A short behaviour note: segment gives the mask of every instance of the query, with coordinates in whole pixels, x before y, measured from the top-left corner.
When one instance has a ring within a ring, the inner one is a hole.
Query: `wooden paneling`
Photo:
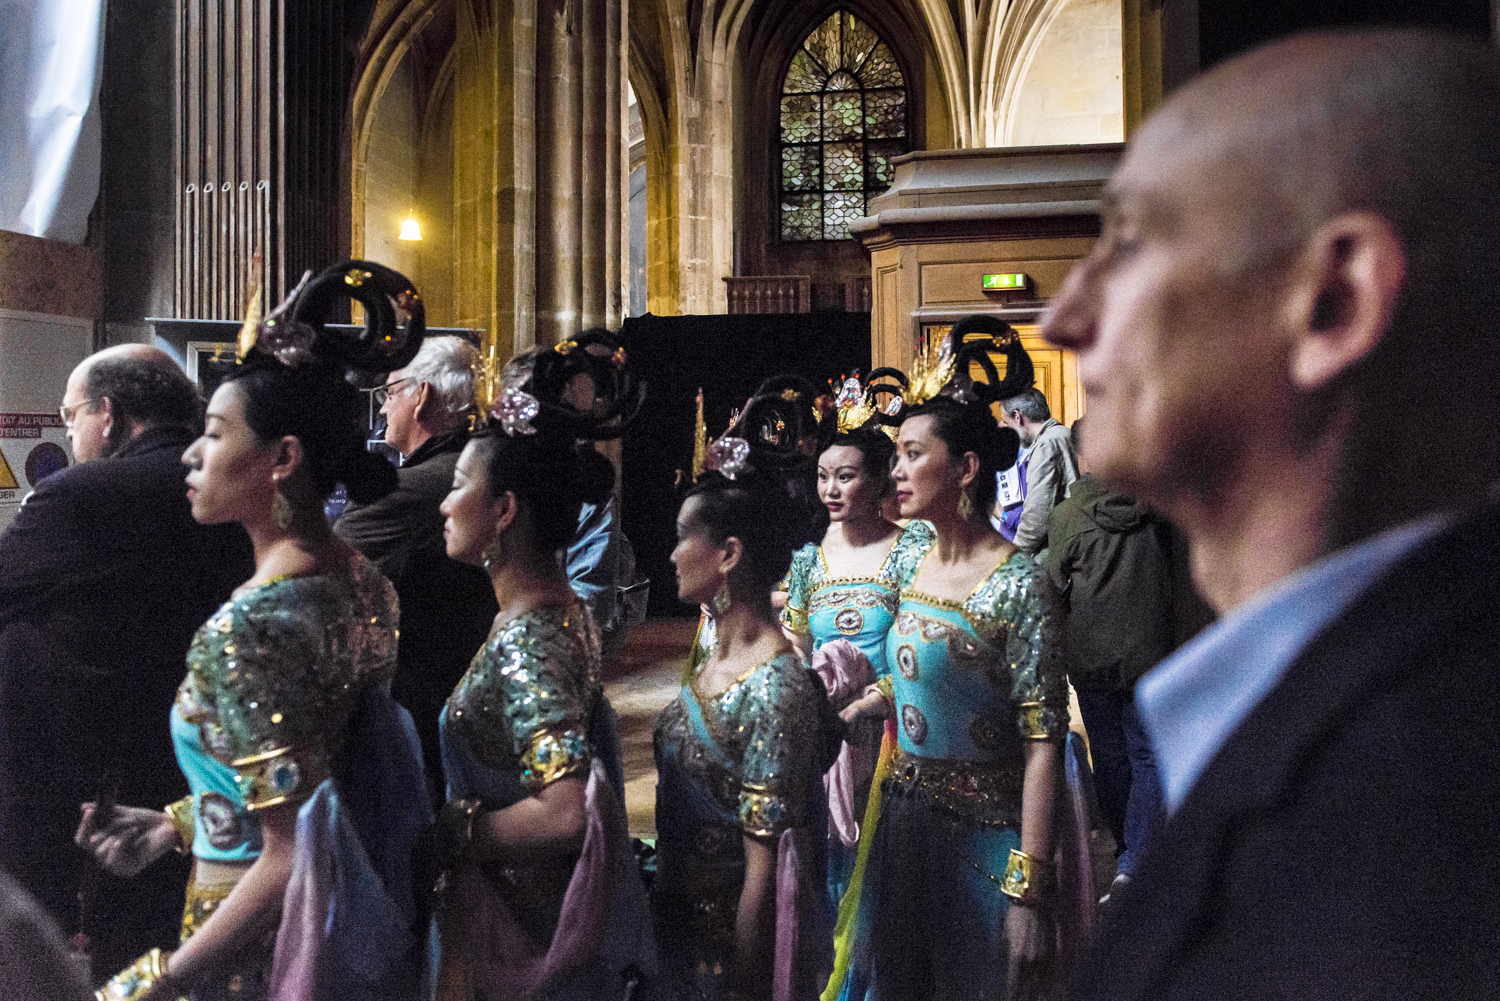
[[[1035,387],[1041,390],[1054,417],[1067,425],[1083,414],[1079,405],[1080,395],[1072,384],[1076,383],[1076,360],[1072,353],[1049,345],[1042,337],[1036,324],[1013,323],[1032,362],[1035,372]],[[922,333],[931,338],[945,337],[951,328],[951,322],[922,324]],[[970,377],[982,382],[987,378],[982,367],[977,363],[971,363]],[[1002,379],[1007,372],[1003,355],[995,354],[992,358]],[[997,404],[991,407],[997,420],[1001,415]],[[909,367],[909,360],[902,367]]]
[[[923,264],[920,274],[922,305],[973,303],[979,305],[989,305],[1002,301],[982,288],[982,276],[987,274],[1025,273],[1031,282],[1025,292],[1026,298],[1050,299],[1061,285],[1075,262],[1073,258],[1018,256],[1012,259],[996,258],[949,263]],[[1014,254],[1018,247],[994,248]]]

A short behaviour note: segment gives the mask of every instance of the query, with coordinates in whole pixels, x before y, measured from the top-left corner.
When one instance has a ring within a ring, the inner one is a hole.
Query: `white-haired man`
[[[386,441],[402,454],[396,491],[368,505],[350,505],[334,531],[374,562],[396,588],[401,610],[401,638],[392,693],[411,713],[421,741],[431,792],[441,796],[441,772],[437,725],[442,706],[486,636],[497,609],[489,578],[482,570],[452,561],[446,554],[439,505],[451,487],[455,464],[468,438],[468,415],[472,411],[478,351],[456,335],[428,338],[408,367],[391,373],[377,395],[387,421]]]

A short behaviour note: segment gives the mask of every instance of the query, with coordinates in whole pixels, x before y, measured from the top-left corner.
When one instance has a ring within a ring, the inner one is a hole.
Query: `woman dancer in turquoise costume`
[[[985,351],[1002,349],[988,339],[945,354],[935,368],[954,375],[939,396],[908,412],[899,432],[893,478],[902,516],[928,520],[936,531],[905,588],[887,642],[896,742],[882,751],[879,795],[872,793],[859,859],[839,916],[836,971],[823,998],[913,999],[988,999],[1033,996],[1052,932],[1044,911],[1052,851],[1052,810],[1067,719],[1066,679],[1044,637],[1043,581],[1033,561],[992,529],[986,516],[994,497],[995,473],[1015,461],[1016,435],[997,426],[987,403],[1031,382],[1031,364],[1011,333],[1007,339],[1008,376],[1000,385]],[[985,366],[991,382],[976,385],[967,377],[971,361]],[[964,329],[958,328],[950,343],[962,345]]]
[[[823,885],[826,832],[821,776],[831,755],[832,714],[817,678],[808,671],[777,623],[769,597],[810,530],[786,516],[793,454],[762,438],[780,424],[785,441],[796,445],[805,408],[775,395],[753,399],[736,425],[709,448],[710,471],[691,489],[677,516],[678,543],[672,554],[681,600],[711,608],[716,628],[714,646],[705,660],[690,659],[679,695],[659,716],[656,726],[658,869],[653,890],[658,936],[674,993],[683,1001],[732,997],[798,999],[815,995],[831,965],[829,910]]]
[[[891,693],[890,667],[886,657],[886,637],[895,619],[899,596],[932,534],[926,523],[914,520],[903,527],[883,517],[881,506],[891,491],[890,470],[895,451],[894,439],[881,428],[900,424],[881,410],[900,411],[900,386],[879,381],[886,377],[906,378],[893,369],[872,372],[867,388],[850,378],[838,397],[837,432],[817,460],[817,488],[831,522],[821,545],[810,543],[794,554],[781,621],[802,653],[835,682],[829,690],[848,688],[841,714],[847,722],[878,714]],[[854,863],[854,851],[880,738],[878,721],[867,719],[845,734],[851,748],[830,784],[830,808],[835,814],[829,841],[829,890],[835,907],[843,894]],[[855,648],[847,657],[814,658],[817,652],[841,640]],[[877,406],[883,390],[895,405]]]
[[[408,714],[389,697],[398,628],[395,592],[373,566],[331,533],[322,504],[340,481],[357,500],[372,500],[396,486],[392,467],[365,449],[361,395],[344,379],[346,365],[377,373],[403,367],[417,350],[423,332],[421,305],[409,281],[379,265],[353,260],[326,270],[257,328],[247,323],[240,364],[208,404],[205,434],[184,453],[192,515],[203,523],[240,522],[253,542],[257,571],[196,634],[188,655],[189,672],[171,709],[171,731],[192,795],[162,811],[88,804],[77,836],[111,872],[128,875],[173,848],[195,856],[178,950],[153,950],[107,985],[101,995],[111,1001],[177,997],[312,999],[417,998],[420,984],[411,857],[417,834],[431,819],[423,791],[420,751]],[[343,335],[322,326],[336,298],[358,297],[371,320],[362,335]],[[392,302],[411,318],[398,328]]]
[[[525,355],[506,366],[488,428],[475,435],[457,461],[452,490],[444,502],[446,551],[453,558],[487,568],[500,606],[491,634],[452,693],[439,721],[448,799],[439,822],[440,855],[445,869],[440,928],[442,952],[438,991],[440,1001],[645,998],[654,996],[655,957],[644,889],[631,852],[625,820],[617,719],[603,693],[599,632],[586,606],[571,588],[561,558],[585,503],[603,503],[613,487],[613,468],[585,439],[616,436],[641,402],[621,374],[626,356],[602,331]],[[560,404],[568,383],[586,374],[606,401],[597,412],[581,413]]]

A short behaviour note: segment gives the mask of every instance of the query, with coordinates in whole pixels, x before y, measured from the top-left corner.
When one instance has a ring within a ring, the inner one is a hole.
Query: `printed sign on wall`
[[[0,413],[0,506],[19,505],[23,498],[45,477],[67,467],[71,462],[66,430],[58,413]]]

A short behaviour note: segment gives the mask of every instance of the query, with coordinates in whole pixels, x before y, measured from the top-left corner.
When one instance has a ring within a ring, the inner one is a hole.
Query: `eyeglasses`
[[[377,406],[384,406],[389,397],[401,387],[403,383],[413,382],[416,377],[405,377],[394,382],[377,388],[373,391],[373,397]]]
[[[71,405],[62,405],[59,409],[59,413],[65,427],[71,427],[79,411],[85,407],[98,402],[100,398],[93,398]]]

